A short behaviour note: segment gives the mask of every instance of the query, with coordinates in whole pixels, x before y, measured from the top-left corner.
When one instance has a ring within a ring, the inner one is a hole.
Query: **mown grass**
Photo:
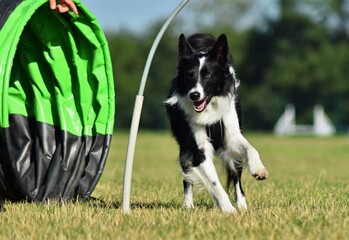
[[[51,202],[47,204],[13,203],[6,202],[7,211],[0,214],[0,239],[349,239],[349,137],[318,138],[308,137],[281,138],[270,135],[260,134],[246,135],[250,142],[256,147],[269,171],[270,177],[267,181],[257,182],[244,171],[243,182],[249,209],[234,215],[222,213],[215,208],[210,197],[205,190],[196,189],[194,210],[181,210],[182,198],[182,181],[177,156],[177,147],[169,133],[141,132],[138,137],[133,174],[131,202],[132,209],[131,214],[125,216],[120,209],[125,156],[128,137],[127,133],[116,133],[113,139],[108,161],[102,177],[93,194],[98,199],[85,203],[61,203]],[[223,172],[217,163],[217,169],[224,180]]]

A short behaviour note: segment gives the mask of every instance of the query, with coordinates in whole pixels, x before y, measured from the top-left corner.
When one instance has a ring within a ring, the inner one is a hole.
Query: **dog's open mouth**
[[[197,101],[193,102],[195,111],[199,113],[205,110],[205,109],[209,103],[211,99],[211,96],[207,96],[206,98],[200,101]]]

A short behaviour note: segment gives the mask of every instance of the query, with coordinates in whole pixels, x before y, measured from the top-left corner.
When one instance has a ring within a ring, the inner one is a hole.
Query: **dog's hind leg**
[[[184,178],[183,182],[184,198],[183,204],[182,207],[185,208],[194,208],[193,195],[193,185],[194,179],[190,179],[192,178],[187,174],[190,172],[190,167],[191,169],[189,162],[192,158],[192,155],[187,153],[184,152],[186,151],[181,151],[180,154],[180,162]]]
[[[184,195],[184,199],[182,207],[185,208],[194,208],[193,197],[193,183],[189,182],[190,181],[183,180]]]
[[[226,168],[227,172],[227,192],[229,191],[231,183],[233,182],[234,186],[234,194],[235,200],[239,209],[247,209],[247,205],[241,183],[241,177],[243,168],[242,165],[242,161],[240,160],[238,161],[233,163],[233,161],[230,161]]]

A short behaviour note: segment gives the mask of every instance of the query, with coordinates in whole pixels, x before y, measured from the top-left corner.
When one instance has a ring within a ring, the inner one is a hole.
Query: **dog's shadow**
[[[150,210],[159,209],[180,209],[182,205],[174,202],[135,202],[130,204],[130,208],[133,209],[146,209]],[[118,201],[112,202],[107,202],[101,199],[93,198],[92,198],[85,202],[92,207],[96,208],[111,209],[121,209],[122,205],[122,203]]]
[[[172,202],[135,202],[130,204],[130,209],[149,210],[170,209],[179,209],[177,210],[183,209],[182,204],[183,203],[179,203],[171,201]],[[107,202],[103,200],[95,198],[92,198],[85,202],[92,207],[96,208],[109,209],[121,209],[122,207],[122,203],[118,201],[112,202]],[[214,207],[213,205],[205,203],[206,202],[200,202],[196,203],[196,208],[209,209],[213,209]]]
[[[168,202],[135,202],[130,204],[130,209],[148,210],[171,209],[183,209],[181,203],[173,202],[175,201],[172,201]],[[108,202],[99,198],[91,197],[89,199],[81,200],[73,200],[70,202],[74,203],[78,202],[82,204],[93,208],[100,209],[121,209],[122,205],[121,201]],[[196,207],[206,209],[212,209],[213,207],[212,205],[202,202],[198,202],[197,204],[196,202]],[[0,204],[0,213],[2,212],[6,212],[6,209],[3,203],[1,206]],[[37,203],[40,204],[46,204],[44,203]]]

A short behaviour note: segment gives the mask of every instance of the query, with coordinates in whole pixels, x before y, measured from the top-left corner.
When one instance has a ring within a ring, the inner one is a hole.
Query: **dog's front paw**
[[[237,213],[237,211],[233,206],[229,200],[225,201],[219,201],[221,202],[216,201],[218,207],[222,212],[231,213]]]
[[[268,178],[268,173],[265,168],[264,166],[258,166],[260,167],[251,168],[249,169],[252,176],[257,180],[264,180]]]
[[[247,208],[247,204],[245,198],[246,197],[241,197],[237,199],[237,206],[239,210],[246,210]]]
[[[231,213],[235,214],[236,212],[237,214],[237,210],[230,204],[231,205],[219,206],[219,208],[220,208],[222,212]]]
[[[182,206],[183,209],[193,209],[194,207],[194,203],[193,202],[185,201],[184,202]]]
[[[263,165],[261,160],[260,160],[258,152],[252,147],[251,148],[248,152],[248,166],[250,174],[257,180],[264,180],[268,178],[268,173]]]

